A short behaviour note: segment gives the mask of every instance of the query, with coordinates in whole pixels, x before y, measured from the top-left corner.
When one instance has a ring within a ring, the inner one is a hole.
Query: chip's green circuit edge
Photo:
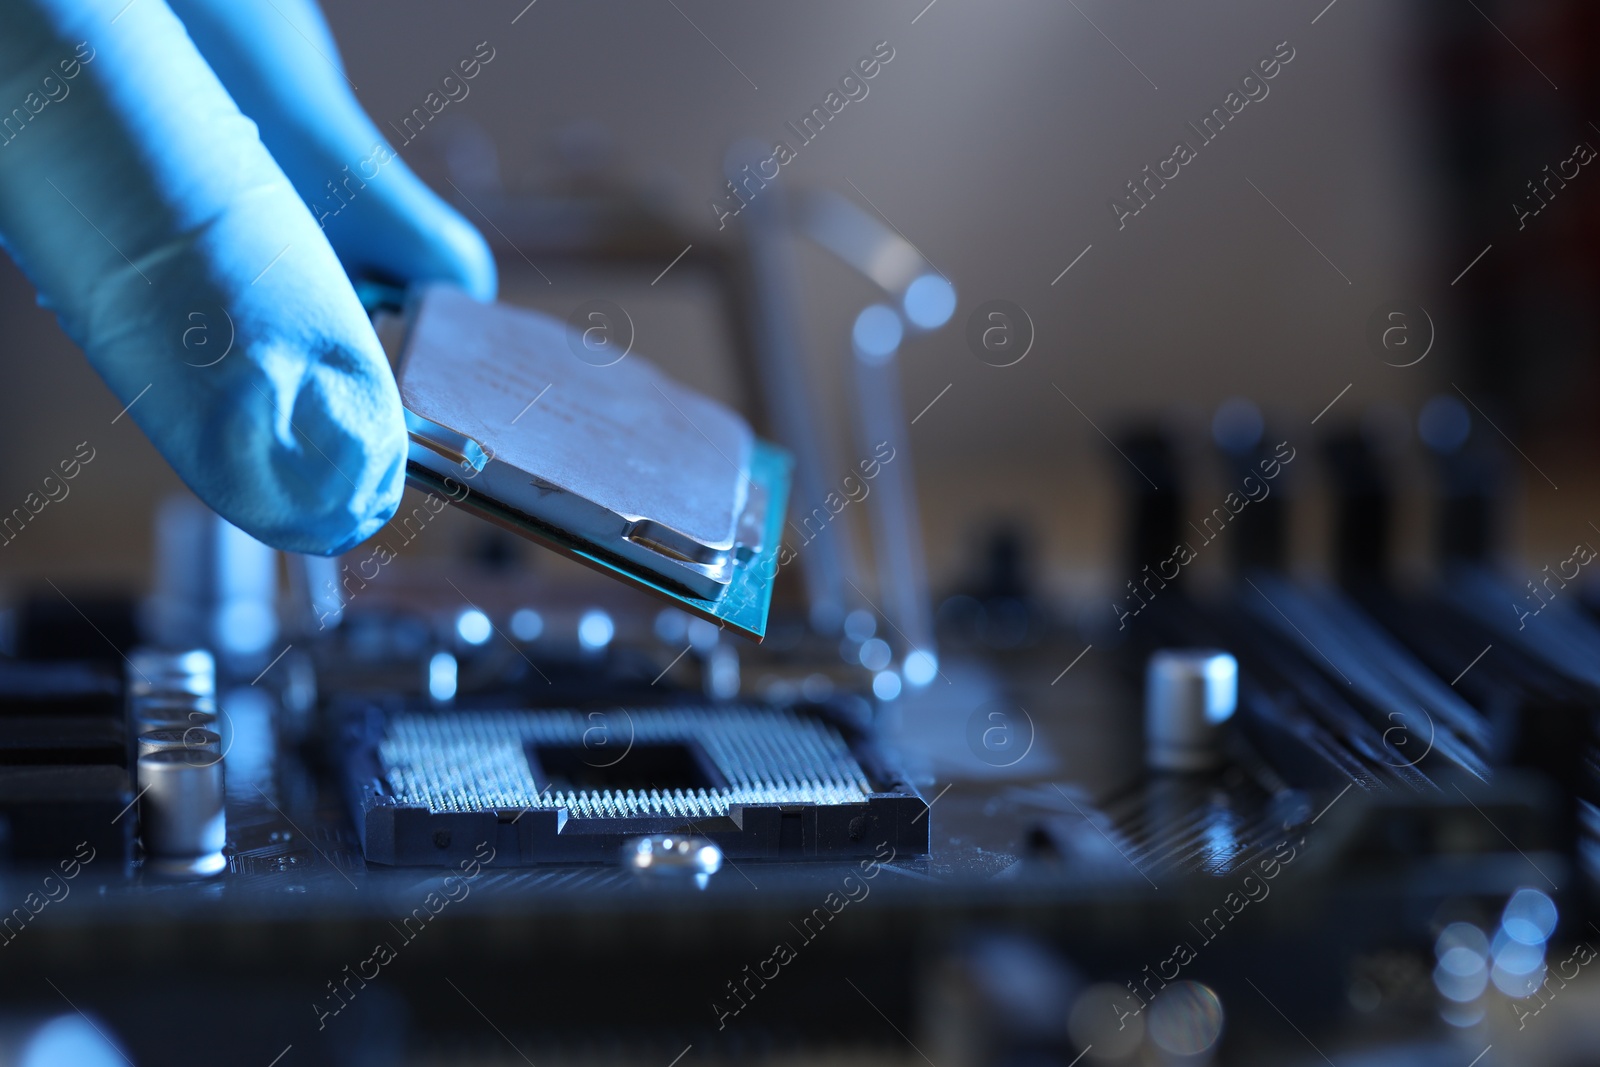
[[[712,601],[674,590],[563,531],[508,508],[474,491],[467,482],[441,476],[412,461],[407,465],[407,479],[414,487],[442,496],[452,504],[629,584],[677,605],[683,609],[758,642],[764,639],[775,580],[780,566],[780,547],[789,494],[792,460],[783,448],[758,439],[752,447],[748,477],[767,492],[761,551],[745,559],[734,558],[732,579],[723,595]]]

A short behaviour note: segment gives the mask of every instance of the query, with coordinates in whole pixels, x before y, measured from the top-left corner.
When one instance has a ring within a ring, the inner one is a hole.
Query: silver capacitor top
[[[201,749],[181,748],[142,754],[137,761],[137,775],[141,786],[140,811],[140,831],[146,855],[146,868],[164,876],[185,878],[208,877],[220,873],[227,865],[222,852],[226,837],[223,767],[221,755]]]
[[[216,713],[216,702],[213,696],[179,692],[136,695],[130,698],[130,709],[135,716],[142,714],[150,715],[175,714],[190,711]]]
[[[1146,761],[1151,769],[1171,771],[1197,771],[1213,768],[1221,762],[1220,731],[1236,710],[1238,694],[1238,665],[1233,655],[1214,649],[1173,649],[1154,652],[1147,665],[1145,699]]]
[[[190,749],[209,754],[206,758],[221,758],[221,736],[214,731],[200,726],[183,726],[152,729],[139,735],[136,742],[139,757],[158,751]]]
[[[153,729],[199,727],[215,730],[218,719],[213,703],[208,700],[174,700],[170,701],[136,701],[130,716],[134,731],[137,735]]]
[[[134,697],[163,693],[213,695],[216,687],[216,668],[214,655],[202,648],[173,651],[145,647],[136,649],[129,655],[127,675],[129,692]]]
[[[144,646],[132,650],[128,657],[130,672],[136,676],[160,673],[167,674],[179,673],[215,675],[215,660],[211,652],[202,648],[178,650],[161,649]]]
[[[277,552],[227,522],[186,491],[164,499],[156,512],[153,590],[144,606],[143,626],[156,644],[172,647],[200,646],[212,649],[223,670],[246,668],[266,652],[278,633],[277,602]]]

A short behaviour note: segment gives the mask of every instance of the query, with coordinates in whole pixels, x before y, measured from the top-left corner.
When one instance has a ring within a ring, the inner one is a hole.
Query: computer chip
[[[407,474],[413,483],[497,523],[759,641],[763,637],[788,489],[790,460],[782,450],[757,439],[740,415],[670,379],[638,354],[603,364],[587,361],[568,326],[540,313],[498,304],[484,304],[449,286],[433,285],[411,295],[400,337],[391,323],[379,325],[392,354],[411,441]]]
[[[358,829],[369,861],[401,865],[450,863],[483,840],[495,846],[499,863],[614,861],[623,840],[644,834],[692,833],[711,838],[733,860],[871,856],[884,842],[902,854],[926,853],[929,837],[925,802],[868,739],[819,715],[787,708],[719,705],[643,709],[414,712],[354,718],[343,742]]]

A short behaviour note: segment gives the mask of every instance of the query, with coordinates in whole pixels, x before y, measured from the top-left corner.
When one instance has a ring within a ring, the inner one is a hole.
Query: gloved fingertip
[[[376,535],[397,514],[401,493],[397,490],[390,501],[373,509],[369,514],[356,520],[352,528],[341,537],[336,531],[329,531],[326,536],[315,537],[304,551],[306,554],[333,557],[353,550]]]
[[[452,275],[441,279],[453,282],[479,301],[495,300],[498,287],[497,267],[492,252],[481,232],[445,202],[438,200],[439,211],[431,222],[427,235],[438,246],[442,260],[453,268]]]
[[[480,301],[494,300],[498,287],[495,259],[484,237],[464,216],[421,181],[396,157],[379,173],[361,184],[348,204],[321,202],[315,205],[323,230],[350,275],[403,286],[442,281],[458,286]]]
[[[281,410],[286,417],[275,427],[275,441],[264,449],[287,498],[276,512],[284,526],[281,536],[302,539],[300,551],[323,555],[338,555],[371,538],[396,515],[404,488],[407,442],[394,385],[352,346],[313,365],[300,381],[296,395]]]

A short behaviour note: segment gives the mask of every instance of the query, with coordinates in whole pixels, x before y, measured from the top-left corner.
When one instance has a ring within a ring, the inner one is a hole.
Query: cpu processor
[[[501,304],[483,303],[448,285],[431,285],[412,293],[402,317],[379,318],[379,332],[393,360],[411,442],[407,465],[409,481],[491,521],[758,641],[764,634],[788,490],[790,461],[784,450],[758,439],[741,415],[675,381],[637,353],[593,360],[576,330],[545,314]]]

